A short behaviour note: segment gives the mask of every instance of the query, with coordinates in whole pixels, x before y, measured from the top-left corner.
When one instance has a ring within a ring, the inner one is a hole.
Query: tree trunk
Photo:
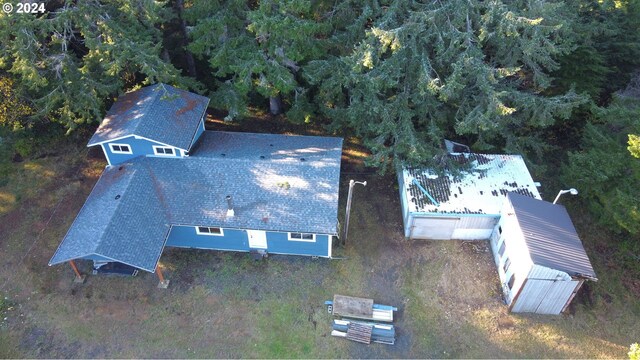
[[[184,53],[185,60],[187,67],[188,75],[194,78],[197,76],[196,70],[195,63],[192,53],[187,49],[188,43],[188,34],[186,24],[186,22],[183,18],[182,13],[183,15],[184,5],[183,0],[176,0],[175,5],[178,13],[178,17],[181,35],[181,45],[183,49]]]
[[[270,109],[270,113],[273,115],[277,115],[281,113],[282,113],[282,101],[280,95],[276,95],[278,96],[273,96],[269,98]]]
[[[165,47],[162,52],[162,58],[165,62],[170,63],[171,63],[171,61],[169,53],[167,48]]]

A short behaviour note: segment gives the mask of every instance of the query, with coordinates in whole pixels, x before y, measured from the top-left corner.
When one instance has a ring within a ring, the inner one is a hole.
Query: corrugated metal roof
[[[133,135],[140,136],[182,149],[189,150],[201,119],[209,103],[209,98],[195,94],[164,84],[156,84],[120,96],[109,111],[95,133],[89,141],[88,146],[92,146],[107,141]]]
[[[570,218],[564,206],[551,203],[512,193],[508,193],[508,198],[513,206],[517,220],[524,236],[533,263],[539,265],[565,272],[572,276],[580,276],[595,279],[596,275]]]
[[[510,192],[515,192],[537,199],[541,198],[533,180],[521,156],[517,155],[503,155],[467,153],[463,154],[451,154],[452,160],[462,163],[471,163],[471,169],[462,173],[458,178],[449,173],[438,177],[435,172],[428,169],[410,168],[403,168],[403,174],[409,211],[414,212],[465,214],[499,214],[506,194]],[[429,195],[424,194],[423,188]]]
[[[170,225],[193,225],[276,231],[288,231],[331,234],[337,234],[338,195],[342,138],[310,137],[261,134],[217,132],[205,131],[192,156],[184,158],[138,157],[125,164],[109,167],[105,170],[51,261],[50,265],[93,254],[104,256],[149,271],[154,271]],[[227,218],[227,194],[233,197],[235,216]]]

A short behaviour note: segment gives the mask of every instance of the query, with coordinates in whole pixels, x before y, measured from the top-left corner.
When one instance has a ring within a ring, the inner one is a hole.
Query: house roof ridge
[[[65,239],[69,236],[70,232],[74,227],[74,225],[80,218],[84,211],[86,211],[87,205],[86,200],[82,207],[76,216],[73,222],[69,228],[62,241],[56,250],[49,263],[51,265],[67,261],[74,258],[96,254],[103,240],[104,235],[106,234],[111,224],[111,219],[118,213],[118,209],[122,206],[123,201],[119,201],[109,214],[109,220],[105,226],[99,229],[99,239],[92,245],[94,245],[90,251],[80,256],[75,256],[71,258],[53,261],[59,253],[60,250]],[[107,181],[105,175],[112,176],[108,171],[117,166],[107,166],[94,186],[90,194],[92,193],[102,185],[100,181]],[[136,170],[134,169],[134,173],[130,175],[126,181],[126,183],[122,193],[125,193],[131,186],[134,182],[133,180]],[[122,198],[122,194],[117,194],[118,198],[113,200],[119,200]],[[122,167],[127,164],[122,164],[118,167]]]

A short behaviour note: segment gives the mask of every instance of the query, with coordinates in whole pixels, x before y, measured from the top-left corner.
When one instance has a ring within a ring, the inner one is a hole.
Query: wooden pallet
[[[368,325],[361,324],[355,323],[349,323],[347,330],[346,338],[350,340],[366,344],[370,344],[371,342],[372,326]]]

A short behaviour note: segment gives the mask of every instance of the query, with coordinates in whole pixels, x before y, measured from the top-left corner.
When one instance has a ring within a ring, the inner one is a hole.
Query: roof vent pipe
[[[227,195],[226,198],[227,203],[228,207],[227,213],[227,217],[232,217],[234,216],[234,212],[232,199],[231,195]]]

